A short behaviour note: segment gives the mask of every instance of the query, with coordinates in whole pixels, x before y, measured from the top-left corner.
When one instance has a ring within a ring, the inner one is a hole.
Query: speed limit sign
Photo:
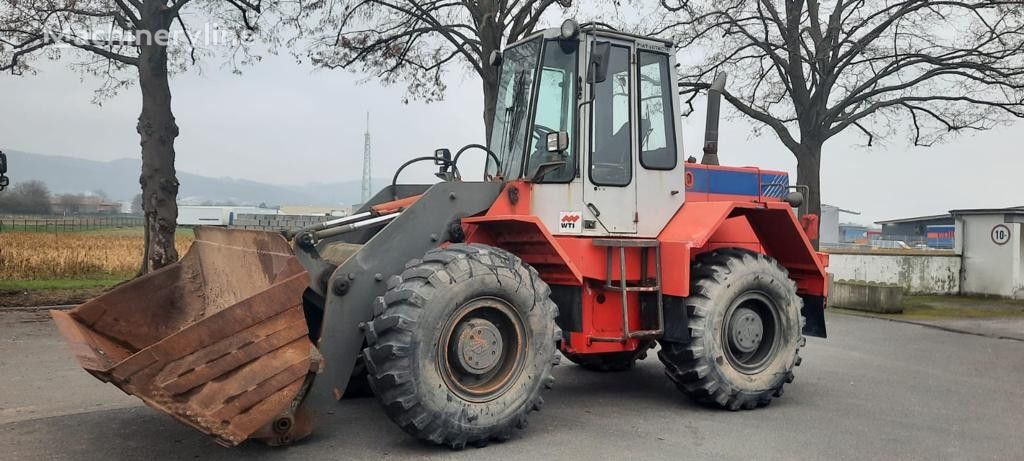
[[[998,224],[992,228],[991,233],[991,238],[994,243],[998,245],[1004,245],[1010,241],[1011,234],[1010,230],[1006,225],[1002,224]]]

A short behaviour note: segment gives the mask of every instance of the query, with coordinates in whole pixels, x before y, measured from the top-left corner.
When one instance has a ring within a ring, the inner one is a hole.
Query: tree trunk
[[[485,63],[482,75],[481,74],[484,100],[483,105],[484,109],[483,114],[485,129],[485,145],[489,145],[490,141],[490,135],[494,121],[496,101],[498,92],[498,69]]]
[[[799,152],[795,153],[798,162],[797,171],[797,184],[807,186],[808,190],[805,193],[804,201],[800,208],[800,215],[813,214],[820,216],[821,212],[820,185],[821,143],[801,144]],[[818,239],[812,241],[815,249],[818,249]]]
[[[489,59],[492,52],[501,48],[504,31],[495,21],[497,11],[488,11],[480,21],[479,35],[480,41],[480,74],[483,90],[483,116],[485,127],[485,137],[484,144],[489,145],[492,128],[494,121],[495,109],[498,90],[499,68],[490,65]],[[491,5],[491,8],[496,8],[496,5]]]
[[[140,46],[138,71],[142,100],[142,108],[137,127],[141,139],[142,167],[140,178],[145,227],[145,250],[140,275],[178,261],[178,255],[175,246],[175,236],[177,213],[176,200],[179,184],[176,178],[174,142],[179,132],[172,112],[167,65],[167,44],[155,42]],[[163,17],[163,11],[152,11],[150,18],[142,19],[154,25],[149,30],[166,30],[171,23]]]

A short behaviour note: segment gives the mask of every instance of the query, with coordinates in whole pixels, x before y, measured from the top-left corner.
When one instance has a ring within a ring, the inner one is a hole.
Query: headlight
[[[566,19],[562,24],[560,28],[560,34],[563,39],[568,39],[576,37],[578,33],[578,24],[572,19]]]

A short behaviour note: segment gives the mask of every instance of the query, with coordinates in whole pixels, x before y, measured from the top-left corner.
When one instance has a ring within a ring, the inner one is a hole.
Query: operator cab
[[[488,159],[485,175],[509,180],[520,179],[531,182],[531,211],[555,234],[656,236],[683,202],[683,161],[675,86],[673,46],[670,41],[636,36],[593,25],[579,26],[570,19],[560,28],[538,32],[506,48],[502,53],[492,56],[491,64],[501,66],[493,126],[488,145],[497,159]]]

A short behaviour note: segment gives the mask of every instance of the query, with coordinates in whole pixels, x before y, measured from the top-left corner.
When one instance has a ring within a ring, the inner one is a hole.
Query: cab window
[[[663,54],[642,51],[638,53],[639,79],[639,112],[638,137],[640,145],[640,164],[647,169],[666,170],[675,168],[677,161],[676,142],[674,129],[673,100],[674,94],[669,73],[669,57]]]
[[[537,182],[569,182],[576,176],[575,142],[574,133],[575,127],[576,73],[577,65],[576,50],[578,41],[572,40],[551,40],[546,42],[538,88],[535,119],[529,146],[530,152],[527,174],[530,178],[549,154],[546,143],[548,133],[563,131],[569,134],[569,145],[564,154],[565,165],[544,174]]]
[[[608,186],[627,186],[631,181],[631,129],[630,98],[631,94],[630,47],[611,45],[606,81],[592,85],[594,101],[591,105],[592,131],[590,165],[590,176],[592,184]]]

